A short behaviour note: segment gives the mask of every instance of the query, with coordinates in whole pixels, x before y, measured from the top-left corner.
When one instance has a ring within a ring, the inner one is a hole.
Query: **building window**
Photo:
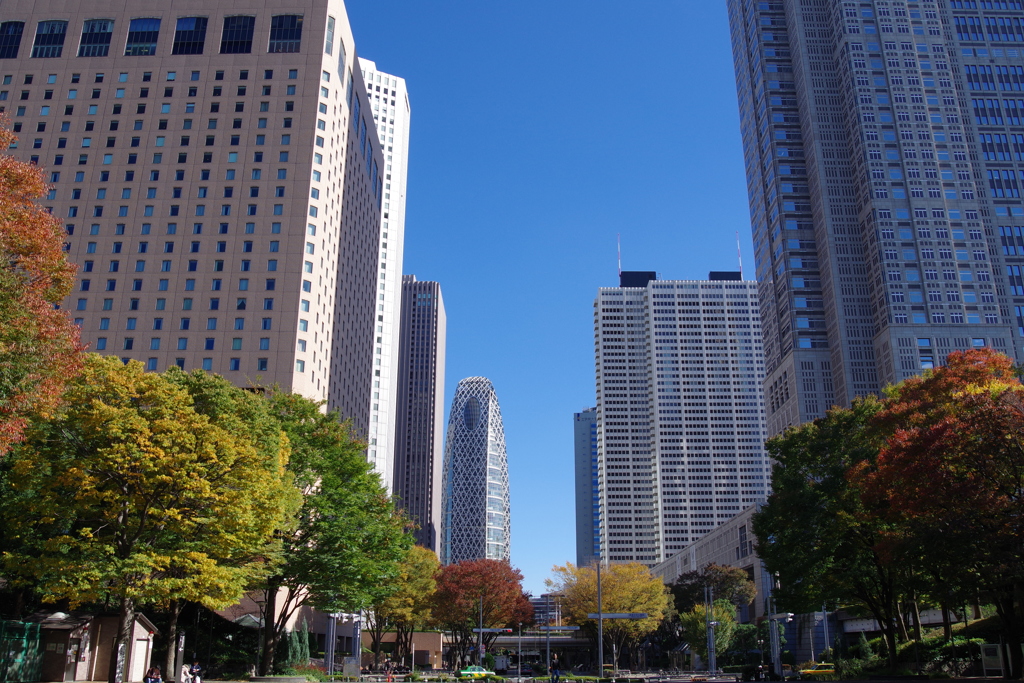
[[[14,21],[0,23],[0,59],[12,59],[17,58],[24,29],[24,22]]]
[[[172,46],[172,54],[203,54],[208,19],[204,17],[185,17],[177,19],[176,29]],[[198,72],[193,72],[194,80],[198,80]]]
[[[62,50],[66,35],[67,21],[42,21],[38,25],[31,55],[34,58],[50,58],[62,56]]]
[[[161,20],[156,18],[131,19],[125,51],[125,56],[146,56],[155,55]]]
[[[247,54],[251,52],[255,20],[254,16],[229,16],[224,19],[220,54]]]
[[[268,53],[296,53],[300,51],[302,27],[302,17],[298,15],[278,15],[272,17],[269,46]]]
[[[112,33],[113,21],[103,19],[99,20],[91,20],[84,22],[78,54],[79,57],[108,56]]]

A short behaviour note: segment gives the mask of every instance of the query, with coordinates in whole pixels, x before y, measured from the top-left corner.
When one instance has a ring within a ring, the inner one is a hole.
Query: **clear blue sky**
[[[493,380],[504,415],[512,494],[512,562],[525,573],[525,588],[539,595],[552,565],[575,560],[572,413],[595,402],[592,303],[598,287],[616,285],[616,233],[621,233],[624,270],[655,270],[668,279],[705,278],[708,271],[736,269],[735,231],[740,230],[747,275],[752,276],[753,264],[736,99],[725,3],[720,1],[494,0],[347,0],[359,55],[375,61],[380,70],[406,77],[413,107],[404,272],[441,283],[448,315],[446,410],[456,383],[463,377],[481,375]]]

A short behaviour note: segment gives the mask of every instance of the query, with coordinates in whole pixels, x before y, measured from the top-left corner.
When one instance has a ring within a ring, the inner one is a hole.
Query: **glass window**
[[[220,53],[225,54],[246,54],[251,53],[255,20],[254,16],[227,16],[224,20]]]
[[[61,56],[66,35],[67,21],[41,21],[38,25],[31,55],[34,58],[48,58]]]
[[[114,22],[111,20],[101,19],[85,21],[83,28],[78,54],[79,57],[108,56]]]
[[[24,22],[16,21],[0,22],[0,59],[12,59],[17,58],[24,29]]]
[[[269,46],[268,53],[296,53],[300,51],[302,24],[302,15],[278,15],[272,17]]]
[[[177,19],[176,29],[172,46],[172,54],[203,54],[208,19],[204,17],[185,17]],[[198,77],[198,72],[192,73]]]
[[[131,19],[125,51],[125,56],[141,56],[154,55],[159,34],[160,18]]]

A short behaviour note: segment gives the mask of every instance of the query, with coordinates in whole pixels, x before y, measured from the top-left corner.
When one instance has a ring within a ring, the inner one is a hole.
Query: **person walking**
[[[560,667],[557,654],[552,656],[551,663],[551,683],[559,683],[560,679]]]
[[[191,677],[191,683],[201,683],[201,679],[202,669],[197,660],[193,662],[193,663],[189,670],[189,673]]]

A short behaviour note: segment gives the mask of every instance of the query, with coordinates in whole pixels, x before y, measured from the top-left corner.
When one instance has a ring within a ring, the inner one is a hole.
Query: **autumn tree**
[[[686,612],[681,612],[679,616],[683,631],[691,650],[697,654],[706,662],[708,661],[708,648],[707,629],[709,617],[707,604],[696,604]],[[735,617],[735,605],[725,600],[713,602],[710,612],[710,621],[717,622],[714,626],[714,635],[715,651],[717,655],[722,655],[727,652],[733,640],[737,625]]]
[[[933,572],[940,590],[939,601],[945,612],[951,592],[981,592],[994,602],[1007,643],[1020,643],[1024,634],[1024,496],[1024,390],[1008,357],[986,349],[951,353],[945,366],[897,385],[889,393],[884,409],[874,417],[875,424],[887,435],[876,462],[861,462],[850,475],[853,483],[863,487],[865,502],[872,514],[892,529],[885,541],[888,547],[912,549]],[[1010,645],[1010,677],[1022,677],[1022,650]]]
[[[912,563],[903,563],[880,545],[888,526],[865,510],[858,488],[846,478],[850,468],[875,461],[881,441],[870,422],[883,406],[877,399],[857,399],[850,409],[833,408],[825,417],[789,430],[767,442],[767,448],[775,463],[772,474],[772,493],[753,521],[758,551],[768,571],[779,579],[775,594],[778,609],[796,612],[816,611],[824,601],[837,599],[868,609],[879,624],[886,642],[890,664],[895,664],[901,605]]]
[[[639,643],[640,639],[657,630],[670,604],[670,596],[667,588],[659,577],[654,576],[647,567],[638,563],[621,563],[602,568],[602,610],[607,613],[647,613],[647,619],[610,619],[605,621],[603,629],[607,650],[611,651],[613,666],[618,666],[619,656],[624,647]],[[586,615],[597,612],[597,573],[595,568],[568,565],[552,567],[553,577],[547,581],[549,589],[561,594],[563,613],[570,624],[579,626],[597,643],[597,622]]]
[[[214,610],[237,602],[248,585],[264,571],[264,555],[272,550],[274,531],[282,527],[295,496],[285,469],[289,452],[284,440],[268,450],[255,447],[243,427],[213,420],[195,410],[190,392],[159,374],[145,372],[141,363],[88,355],[81,375],[68,386],[65,408],[48,420],[34,423],[26,433],[26,442],[13,450],[9,484],[0,503],[3,525],[19,544],[10,547],[2,559],[14,582],[29,582],[44,601],[68,600],[72,607],[82,603],[112,601],[120,607],[117,643],[128,642],[137,605],[190,599]]]
[[[471,630],[478,627],[482,618],[483,628],[515,628],[519,624],[532,623],[533,609],[521,585],[523,574],[505,561],[481,559],[460,562],[442,567],[439,573],[431,607],[434,622],[453,635],[452,655],[456,666],[469,662],[469,652],[476,646],[477,636]],[[488,633],[483,636],[484,645],[490,644],[498,634]]]
[[[65,235],[59,220],[34,201],[43,197],[46,189],[41,169],[0,153],[0,456],[21,439],[29,418],[34,415],[48,415],[57,407],[66,382],[78,372],[82,363],[78,328],[58,305],[71,291],[75,270],[63,250]],[[6,150],[16,138],[10,131],[0,128],[0,149]]]
[[[325,612],[358,612],[391,593],[401,562],[412,542],[407,520],[396,511],[378,475],[374,473],[364,454],[365,445],[352,437],[349,424],[342,422],[337,412],[321,412],[322,404],[291,393],[273,392],[268,400],[291,445],[290,471],[304,498],[294,527],[281,530],[282,561],[262,586],[268,618],[260,670],[267,675],[273,671],[275,651],[291,617],[305,604]]]
[[[398,576],[392,584],[393,592],[385,598],[376,601],[366,615],[367,629],[371,638],[371,649],[375,656],[375,664],[380,664],[381,645],[384,633],[394,629],[396,636],[395,656],[401,661],[407,656],[412,657],[412,635],[418,628],[422,628],[430,619],[433,596],[440,564],[434,552],[420,546],[411,546],[400,563]]]
[[[714,600],[723,600],[737,607],[750,604],[756,594],[756,587],[748,576],[746,571],[740,568],[710,563],[701,569],[683,573],[669,586],[678,612],[682,614],[705,602],[705,588],[711,588]]]

